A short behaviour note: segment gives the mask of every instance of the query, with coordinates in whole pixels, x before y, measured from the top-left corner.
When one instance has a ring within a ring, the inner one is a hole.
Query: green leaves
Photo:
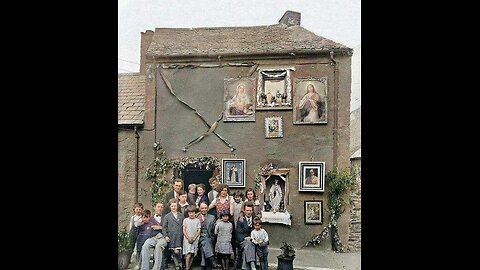
[[[320,234],[316,235],[306,243],[306,247],[311,244],[315,246],[320,243],[321,240],[331,236],[332,242],[334,247],[339,249],[339,251],[343,251],[343,246],[338,235],[337,226],[338,226],[337,222],[340,217],[345,211],[345,200],[342,196],[346,194],[348,190],[353,189],[356,183],[357,172],[355,169],[338,171],[337,168],[325,174],[328,187],[328,202],[327,206],[330,217],[328,226],[325,227]]]
[[[126,229],[122,229],[118,231],[118,253],[130,249],[130,240],[128,232],[127,233]]]

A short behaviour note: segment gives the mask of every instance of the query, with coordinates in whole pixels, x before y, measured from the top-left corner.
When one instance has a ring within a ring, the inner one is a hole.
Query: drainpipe
[[[138,172],[139,154],[138,156],[139,148],[139,137],[140,137],[137,130],[137,126],[134,126],[135,138],[136,138],[135,153],[135,203],[138,203],[139,192],[138,191]]]
[[[336,168],[338,164],[337,159],[337,153],[338,149],[337,144],[337,138],[338,116],[338,80],[337,76],[338,72],[338,68],[337,61],[334,60],[334,53],[332,50],[330,53],[330,58],[332,62],[332,64],[334,68],[334,75],[333,73],[334,81],[334,118],[333,135],[334,135],[333,139],[334,141],[333,150],[334,168]]]

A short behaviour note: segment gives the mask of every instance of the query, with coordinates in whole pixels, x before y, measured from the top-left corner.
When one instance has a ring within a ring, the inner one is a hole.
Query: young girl
[[[196,256],[198,248],[198,241],[200,233],[201,225],[200,220],[196,216],[196,210],[195,206],[191,205],[187,207],[188,217],[183,220],[183,255],[185,255],[185,260],[186,270],[190,270],[194,257]]]
[[[229,266],[229,257],[233,254],[233,250],[231,242],[232,238],[233,226],[229,221],[229,215],[228,211],[224,211],[220,213],[221,220],[217,221],[214,231],[217,236],[217,241],[215,247],[215,251],[221,259],[222,265],[222,270],[227,270]]]
[[[165,239],[168,243],[168,247],[171,251],[173,261],[177,270],[181,269],[182,261],[182,252],[181,254],[183,237],[182,226],[184,217],[182,213],[177,212],[177,199],[173,198],[168,202],[171,212],[166,215],[164,219],[163,232],[165,236]]]
[[[262,228],[261,227],[261,222],[259,218],[255,218],[253,221],[254,229],[251,233],[250,238],[251,236],[251,240],[255,245],[255,249],[256,253],[260,260],[260,262],[261,270],[268,270],[268,248],[267,246],[269,242],[268,233]]]

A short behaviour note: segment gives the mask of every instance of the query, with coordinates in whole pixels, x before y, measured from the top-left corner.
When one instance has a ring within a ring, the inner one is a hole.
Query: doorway
[[[201,183],[205,185],[205,194],[207,195],[210,190],[212,189],[209,183],[209,179],[213,176],[214,170],[210,170],[195,168],[186,167],[182,172],[183,179],[184,183],[184,189],[188,194],[188,186],[193,183],[194,184],[199,184]]]

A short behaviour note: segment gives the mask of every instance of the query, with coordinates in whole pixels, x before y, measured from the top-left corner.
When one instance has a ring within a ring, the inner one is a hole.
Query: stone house
[[[226,168],[237,161],[243,166],[238,174],[243,183],[237,186],[231,185],[231,191],[245,192],[245,188],[257,186],[261,204],[264,208],[265,228],[269,233],[272,246],[280,246],[283,240],[297,247],[303,246],[314,235],[320,233],[328,223],[327,190],[314,192],[302,188],[306,176],[300,168],[300,162],[323,162],[324,173],[335,168],[349,168],[351,65],[352,49],[317,35],[302,27],[300,13],[287,11],[276,25],[240,27],[178,28],[158,28],[141,33],[141,64],[139,73],[119,75],[119,227],[126,226],[131,215],[133,203],[138,200],[151,210],[152,183],[142,177],[157,156],[153,144],[159,141],[169,159],[193,161],[188,166],[168,172],[184,179],[185,183],[200,182],[208,184],[208,178],[217,175],[223,181],[229,177]],[[305,201],[322,200],[321,224],[306,224]],[[279,211],[271,212],[272,200],[267,194],[274,182],[278,182],[282,192]],[[339,232],[342,242],[346,244],[349,236],[350,211],[348,207],[339,221]],[[308,84],[314,85],[318,97],[305,114],[304,98],[316,96],[308,95]],[[277,169],[258,178],[262,166],[271,162]],[[202,165],[202,158],[219,160],[220,166],[209,167]],[[240,84],[244,86],[245,101],[239,110]]]

